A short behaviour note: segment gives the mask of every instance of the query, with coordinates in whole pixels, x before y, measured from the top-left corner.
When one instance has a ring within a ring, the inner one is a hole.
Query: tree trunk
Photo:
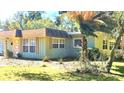
[[[114,58],[115,52],[115,50],[120,42],[121,38],[124,32],[123,29],[124,28],[120,29],[118,37],[117,37],[113,48],[112,49],[110,56],[107,62],[106,69],[107,72],[110,73],[110,69],[111,69]]]
[[[87,62],[88,53],[87,50],[87,41],[86,37],[82,34],[82,36],[81,43],[82,41],[81,46],[82,47],[81,54],[81,61],[84,65],[85,66],[84,70],[86,70]]]

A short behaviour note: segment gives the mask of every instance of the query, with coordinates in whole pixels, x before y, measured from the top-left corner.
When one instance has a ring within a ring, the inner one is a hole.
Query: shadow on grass
[[[60,80],[71,81],[119,81],[118,77],[117,79],[113,74],[113,76],[110,74],[101,74],[97,76],[87,73],[83,74],[74,72],[60,73],[55,76],[52,76],[52,77],[45,73],[38,73],[40,74],[32,73],[24,73],[26,72],[23,73],[19,74],[21,73],[16,73],[16,75],[25,79],[26,80],[31,80],[46,81]]]
[[[65,80],[72,81],[118,81],[120,80],[116,77],[109,74],[107,74],[103,73],[97,76],[95,75],[93,75],[89,73],[83,73],[85,74],[74,72],[70,72],[66,73],[68,75],[61,75],[61,78]]]
[[[25,73],[16,73],[15,75],[25,78],[25,80],[34,80],[43,81],[47,80],[48,81],[52,81],[51,77],[47,74],[45,73],[38,73],[40,74],[32,73],[27,73],[23,72]]]
[[[15,75],[19,77],[24,78],[24,80],[31,80],[46,81],[60,80],[71,81],[119,81],[119,79],[114,75],[103,73],[97,76],[95,75],[93,75],[89,73],[83,73],[85,74],[74,72],[68,72],[55,74],[54,76],[51,76],[46,73],[42,72],[44,73],[37,73],[39,74],[35,73],[21,72],[19,73],[15,73]]]
[[[120,74],[115,74],[116,75],[120,76],[124,76],[124,66],[116,66],[116,69],[112,69],[112,70],[122,73]],[[113,74],[115,73],[110,73]]]

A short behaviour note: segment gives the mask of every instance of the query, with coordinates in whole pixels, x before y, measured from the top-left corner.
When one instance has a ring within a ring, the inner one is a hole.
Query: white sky
[[[14,11],[37,11],[35,10],[40,11],[46,11],[50,10],[48,11],[67,10],[65,11],[70,10],[74,10],[72,11],[76,10],[81,11],[85,10],[85,11],[89,10],[91,11],[96,10],[98,11],[105,10],[103,11],[108,10],[106,11],[115,10],[123,10],[124,12],[124,1],[122,0],[111,0],[113,1],[109,3],[108,0],[93,0],[93,3],[92,1],[91,3],[92,0],[0,0],[0,20],[5,20],[5,19],[10,17],[11,16],[16,12]],[[117,6],[118,4],[119,2],[119,6]],[[115,7],[116,6],[118,7]]]
[[[15,15],[16,11],[3,11],[1,12],[0,13],[0,20],[3,21],[13,16],[14,13]]]

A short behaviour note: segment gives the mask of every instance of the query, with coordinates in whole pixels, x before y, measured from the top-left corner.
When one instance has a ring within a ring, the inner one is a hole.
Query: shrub
[[[7,57],[13,57],[13,52],[12,52],[8,50],[7,51]]]
[[[108,60],[109,57],[107,52],[100,51],[98,48],[92,48],[94,49],[89,49],[88,52],[88,56],[89,60],[94,61],[103,60],[104,61]]]
[[[109,56],[109,54],[107,53],[101,52],[101,56],[100,54],[101,58],[100,56],[101,59],[99,59],[105,61],[108,60]]]
[[[88,56],[89,60],[94,61],[94,60],[98,60],[100,56],[101,53],[100,52],[98,48],[92,48],[94,49],[89,49],[88,52]]]
[[[123,53],[119,52],[115,52],[115,60],[122,60],[123,58]]]
[[[47,56],[46,55],[43,59],[44,62],[49,62],[49,60]]]
[[[13,52],[9,51],[9,57],[13,57]]]
[[[17,55],[18,58],[22,58],[22,56],[19,52]]]
[[[47,65],[43,64],[42,67],[47,67]]]

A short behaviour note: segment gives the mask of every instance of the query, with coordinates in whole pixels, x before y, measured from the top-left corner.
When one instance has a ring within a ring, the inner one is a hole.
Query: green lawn
[[[67,70],[57,68],[49,66],[32,66],[28,67],[14,66],[6,66],[2,67],[1,65],[0,69],[0,80],[17,80],[15,81],[24,80],[36,80],[41,81],[45,80],[45,81],[62,80],[77,81],[90,80],[94,80],[92,81],[98,80],[103,81],[124,80],[124,62],[114,62],[111,72],[111,74],[108,74],[102,73],[98,76],[93,75],[89,74],[78,74],[74,72],[67,72]]]

